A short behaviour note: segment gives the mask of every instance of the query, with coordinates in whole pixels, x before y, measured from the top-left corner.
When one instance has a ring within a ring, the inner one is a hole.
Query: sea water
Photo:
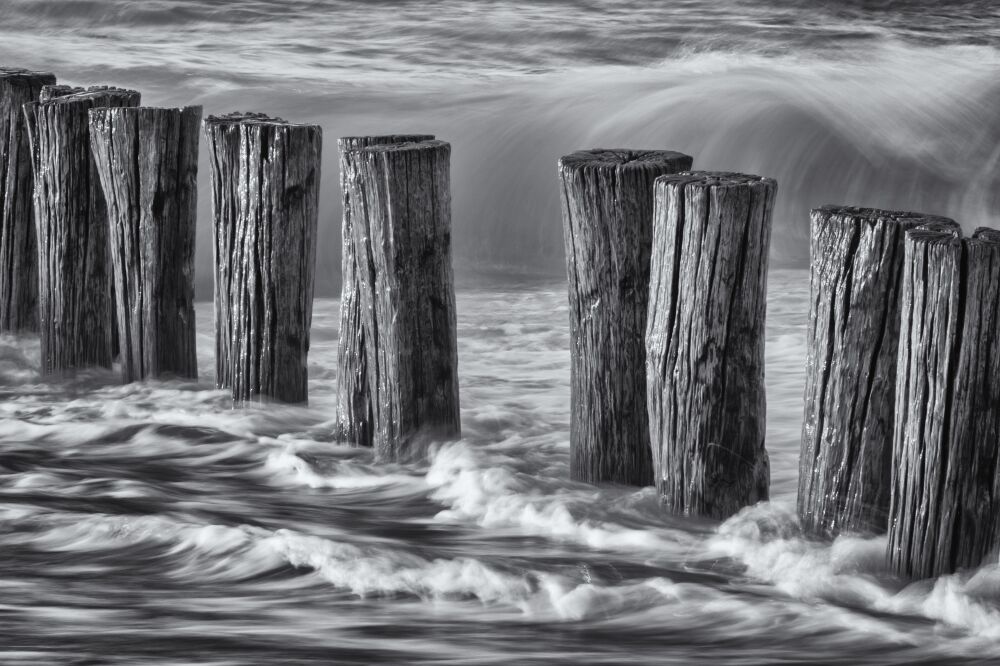
[[[801,535],[794,513],[804,381],[809,207],[830,203],[906,208],[953,216],[966,227],[1000,224],[1000,11],[993,2],[636,2],[629,0],[362,2],[319,0],[197,2],[185,0],[0,0],[0,63],[54,71],[64,83],[134,86],[150,105],[202,104],[207,114],[250,109],[323,125],[326,142],[308,407],[265,405],[233,410],[228,393],[214,388],[209,195],[202,186],[197,257],[199,379],[120,385],[115,371],[93,370],[59,381],[39,377],[38,338],[0,336],[0,663],[158,664],[349,663],[393,662],[434,664],[776,662],[907,663],[1000,659],[1000,566],[992,561],[977,569],[914,584],[896,579],[884,567],[884,538],[814,541]],[[556,164],[559,155],[588,147],[663,147],[693,154],[696,168],[742,170],[779,179],[768,296],[766,370],[772,499],[722,523],[665,515],[652,489],[585,485],[568,480],[569,344]],[[337,135],[428,131],[453,143],[452,173],[463,438],[434,446],[425,461],[375,466],[370,452],[334,441],[340,267]]]

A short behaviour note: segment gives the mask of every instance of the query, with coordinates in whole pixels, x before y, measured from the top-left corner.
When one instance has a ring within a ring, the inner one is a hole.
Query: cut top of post
[[[320,129],[318,125],[307,123],[293,123],[280,118],[257,112],[234,112],[217,116],[208,116],[205,120],[206,127],[215,126],[259,126],[282,127],[303,127]]]
[[[124,107],[101,107],[90,110],[90,116],[95,119],[99,118],[102,119],[117,115],[122,115],[127,116],[148,114],[153,115],[165,113],[170,114],[177,114],[202,109],[200,105],[195,106],[175,107],[156,107],[146,106]]]
[[[937,222],[924,225],[908,230],[906,236],[908,242],[912,244],[929,245],[955,245],[962,246],[970,250],[974,256],[976,249],[987,249],[1000,244],[1000,230],[984,227],[977,228],[970,237],[963,237],[961,227],[956,223],[944,217],[945,222]]]
[[[47,72],[34,71],[20,68],[0,67],[0,79],[13,83],[23,83],[25,84],[36,83],[40,81],[51,81],[48,85],[53,85],[57,82],[54,74]]]
[[[777,183],[773,178],[741,173],[701,171],[686,171],[680,173],[661,176],[656,181],[658,187],[664,187],[669,185],[685,187],[689,185],[714,188],[728,188],[746,186],[753,186],[776,187]]]
[[[93,106],[101,106],[109,104],[119,104],[129,106],[139,105],[140,95],[139,91],[108,86],[96,86],[88,88],[75,87],[64,85],[47,85],[42,88],[39,101],[35,104],[46,107],[64,105],[85,102]]]
[[[435,139],[426,139],[428,140],[415,141],[400,143],[375,143],[344,149],[342,146],[343,153],[356,153],[373,155],[376,154],[396,154],[423,150],[450,149],[450,144],[446,141]]]
[[[854,227],[884,225],[897,225],[905,229],[912,229],[918,227],[933,227],[943,229],[959,229],[958,224],[950,218],[923,213],[851,206],[827,205],[812,210],[814,220],[819,220],[825,225],[840,225]]]
[[[684,171],[692,167],[693,157],[675,151],[657,150],[609,149],[592,149],[578,151],[559,158],[559,168],[565,174],[582,171],[606,171],[643,170],[651,168],[661,169],[665,168],[672,171]]]
[[[356,150],[375,145],[396,144],[417,143],[434,140],[436,136],[429,134],[397,134],[395,135],[355,136],[341,137],[338,141],[338,146],[341,152]]]

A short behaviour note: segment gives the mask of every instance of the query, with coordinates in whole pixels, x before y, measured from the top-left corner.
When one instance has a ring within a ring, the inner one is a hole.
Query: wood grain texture
[[[451,256],[450,144],[433,139],[414,142],[375,144],[353,148],[342,145],[343,182],[352,238],[364,351],[370,420],[352,426],[355,433],[370,433],[377,459],[389,461],[408,459],[421,453],[427,442],[459,437],[460,426],[455,300]],[[349,418],[367,418],[362,409],[345,414]],[[353,367],[344,367],[340,374],[354,373]]]
[[[174,109],[139,107],[98,109],[90,111],[91,145],[108,208],[110,229],[110,249],[120,346],[120,358],[123,382],[167,376],[197,378],[194,307],[194,259],[197,198],[197,165],[201,107]]]
[[[29,143],[22,110],[23,105],[38,100],[43,86],[56,84],[54,74],[0,67],[0,332],[38,331],[37,299],[38,289],[38,254],[32,200],[32,178]]]
[[[799,475],[798,512],[803,529],[820,536],[833,537],[841,533],[884,534],[888,520],[899,318],[899,295],[902,276],[905,231],[933,222],[957,227],[953,221],[919,213],[841,206],[827,206],[811,211],[811,302],[807,333],[807,373]]]
[[[231,388],[235,404],[271,399],[289,403],[307,402],[308,355],[313,298],[322,134],[318,125],[295,124],[256,113],[234,113],[208,117],[205,122],[211,169],[215,269],[216,385]]]
[[[764,348],[768,252],[776,184],[772,179],[742,174],[696,172],[660,177],[656,183],[649,316],[646,334],[649,420],[656,484],[665,507],[673,513],[724,519],[741,508],[769,498],[769,461],[765,446]]]
[[[567,263],[571,349],[570,475],[574,479],[589,482],[611,482],[641,486],[653,484],[646,401],[645,366],[645,336],[649,290],[654,181],[657,177],[690,169],[693,158],[678,152],[616,149],[597,149],[577,152],[559,159],[562,214]]]
[[[972,238],[962,239],[957,229],[937,226],[910,231],[906,234],[897,376],[896,413],[892,471],[892,490],[887,557],[891,569],[900,576],[920,578],[936,576],[981,565],[988,558],[995,561],[1000,534],[1000,458],[1000,353],[1000,230],[978,229]]]
[[[373,447],[373,434],[371,427],[374,418],[368,382],[368,351],[366,346],[360,295],[362,285],[359,277],[358,254],[354,240],[352,212],[350,197],[351,191],[345,180],[348,169],[345,153],[374,145],[401,144],[433,140],[434,135],[412,134],[408,135],[386,135],[343,137],[339,139],[341,188],[343,209],[342,238],[342,275],[340,331],[338,346],[337,392],[339,438],[363,446]]]
[[[25,104],[24,111],[30,139],[34,179],[33,199],[39,255],[39,315],[41,346],[41,370],[43,374],[67,373],[86,366],[110,367],[112,362],[114,320],[111,304],[107,209],[90,149],[88,111],[94,108],[139,105],[140,95],[136,91],[100,86],[84,90],[58,86],[43,88],[40,102]]]

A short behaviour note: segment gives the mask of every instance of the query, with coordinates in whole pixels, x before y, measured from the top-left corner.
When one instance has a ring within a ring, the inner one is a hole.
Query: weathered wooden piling
[[[197,377],[194,310],[194,252],[197,192],[198,133],[201,120],[201,106],[169,109],[143,107],[94,109],[90,113],[91,144],[108,208],[111,258],[123,382],[163,376]]]
[[[891,513],[887,553],[890,566],[899,576],[923,578],[981,565],[988,557],[995,562],[1000,536],[1000,329],[1000,230],[978,229],[971,239],[962,239],[956,227],[936,227],[915,229],[906,233],[897,378],[895,430],[893,452]]]
[[[56,84],[54,74],[7,68],[0,68],[0,332],[33,331],[38,329],[37,297],[38,291],[38,253],[32,203],[32,181],[29,145],[22,108],[24,104],[38,100],[43,86]]]
[[[654,182],[657,177],[690,169],[692,157],[672,151],[597,149],[576,152],[559,159],[562,215],[567,264],[571,350],[570,477],[587,482],[612,482],[642,486],[653,484],[646,402],[645,371],[645,334],[649,288]]]
[[[345,177],[348,171],[346,152],[373,145],[402,144],[434,140],[434,135],[413,134],[346,137],[339,138],[341,191],[343,199],[341,311],[337,374],[339,437],[362,446],[373,446],[373,414],[371,401],[373,397],[368,384],[368,353],[362,316],[360,291],[363,284],[359,276],[358,253],[355,248],[350,191]]]
[[[349,325],[349,331],[356,331],[360,352],[354,359],[344,355],[340,376],[357,376],[361,368],[353,364],[362,358],[365,365],[365,389],[342,388],[342,404],[346,404],[347,434],[372,443],[379,460],[400,460],[417,453],[423,444],[432,440],[457,437],[460,433],[456,316],[451,255],[450,143],[413,136],[419,140],[402,143],[383,143],[349,139],[341,143],[345,210],[352,241],[345,241],[345,264],[354,261],[359,323]],[[358,400],[350,391],[367,390],[367,396]]]
[[[216,376],[218,388],[231,387],[234,403],[271,399],[291,403],[307,402],[307,361],[312,313],[322,134],[319,125],[294,124],[258,113],[234,113],[222,116],[208,116],[204,125],[210,154],[215,266]]]
[[[653,463],[657,488],[667,509],[675,513],[724,519],[743,507],[769,498],[769,461],[765,446],[764,347],[768,253],[776,182],[772,179],[733,173],[693,172],[658,178],[656,182],[648,325],[646,330],[648,402]]]
[[[113,87],[72,88],[65,86],[45,86],[38,101],[23,106],[30,139],[34,189],[33,198],[39,256],[39,280],[38,305],[41,345],[41,369],[43,374],[61,373],[88,366],[111,367],[114,320],[110,300],[107,209],[90,149],[88,111],[94,108],[139,105],[140,93]]]
[[[842,206],[825,206],[811,211],[811,302],[807,336],[807,374],[799,476],[798,511],[802,526],[809,532],[830,538],[840,533],[883,534],[888,521],[900,300],[905,231],[930,223],[956,225],[948,219],[917,213]]]

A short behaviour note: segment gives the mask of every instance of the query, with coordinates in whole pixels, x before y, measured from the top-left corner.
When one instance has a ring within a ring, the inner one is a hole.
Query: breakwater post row
[[[1000,543],[1000,388],[1000,230],[981,229],[965,240],[956,221],[934,215],[845,206],[825,206],[812,211],[811,304],[807,329],[807,370],[798,503],[801,526],[809,533],[828,538],[843,534],[889,534],[886,558],[893,571],[904,577],[932,576],[979,565]],[[560,161],[569,287],[572,370],[571,475],[581,480],[643,484],[641,447],[650,445],[654,479],[664,506],[674,513],[723,518],[768,496],[763,357],[767,256],[775,182],[747,175],[691,172],[656,177],[651,210],[648,190],[622,187],[621,167],[608,158],[630,150],[576,152]],[[634,320],[646,319],[645,345],[635,348]],[[628,361],[645,356],[646,372],[636,374]],[[636,384],[646,387],[646,403],[635,400]]]
[[[692,157],[668,151],[592,150],[570,154],[559,161],[570,302],[571,368],[570,474],[578,480],[655,486],[671,512],[720,519],[769,496],[763,360],[767,261],[776,182],[743,174],[691,171]],[[812,211],[810,303],[798,508],[802,528],[821,537],[888,532],[887,561],[899,576],[931,576],[977,565],[1000,545],[1000,354],[1000,232],[983,228],[967,239],[953,220],[919,213],[827,206]],[[123,381],[198,374],[194,340],[193,261],[200,108],[141,108],[136,90],[58,85],[52,74],[0,68],[0,331],[40,330],[42,374],[63,374],[87,366],[110,367],[119,347]],[[429,135],[384,135],[340,139],[344,224],[337,419],[340,439],[374,448],[379,461],[405,460],[422,451],[427,442],[460,436],[455,298],[451,259],[450,145]],[[235,405],[250,401],[306,402],[322,130],[252,112],[206,118],[203,125],[210,153],[214,244],[217,385],[231,389]]]

